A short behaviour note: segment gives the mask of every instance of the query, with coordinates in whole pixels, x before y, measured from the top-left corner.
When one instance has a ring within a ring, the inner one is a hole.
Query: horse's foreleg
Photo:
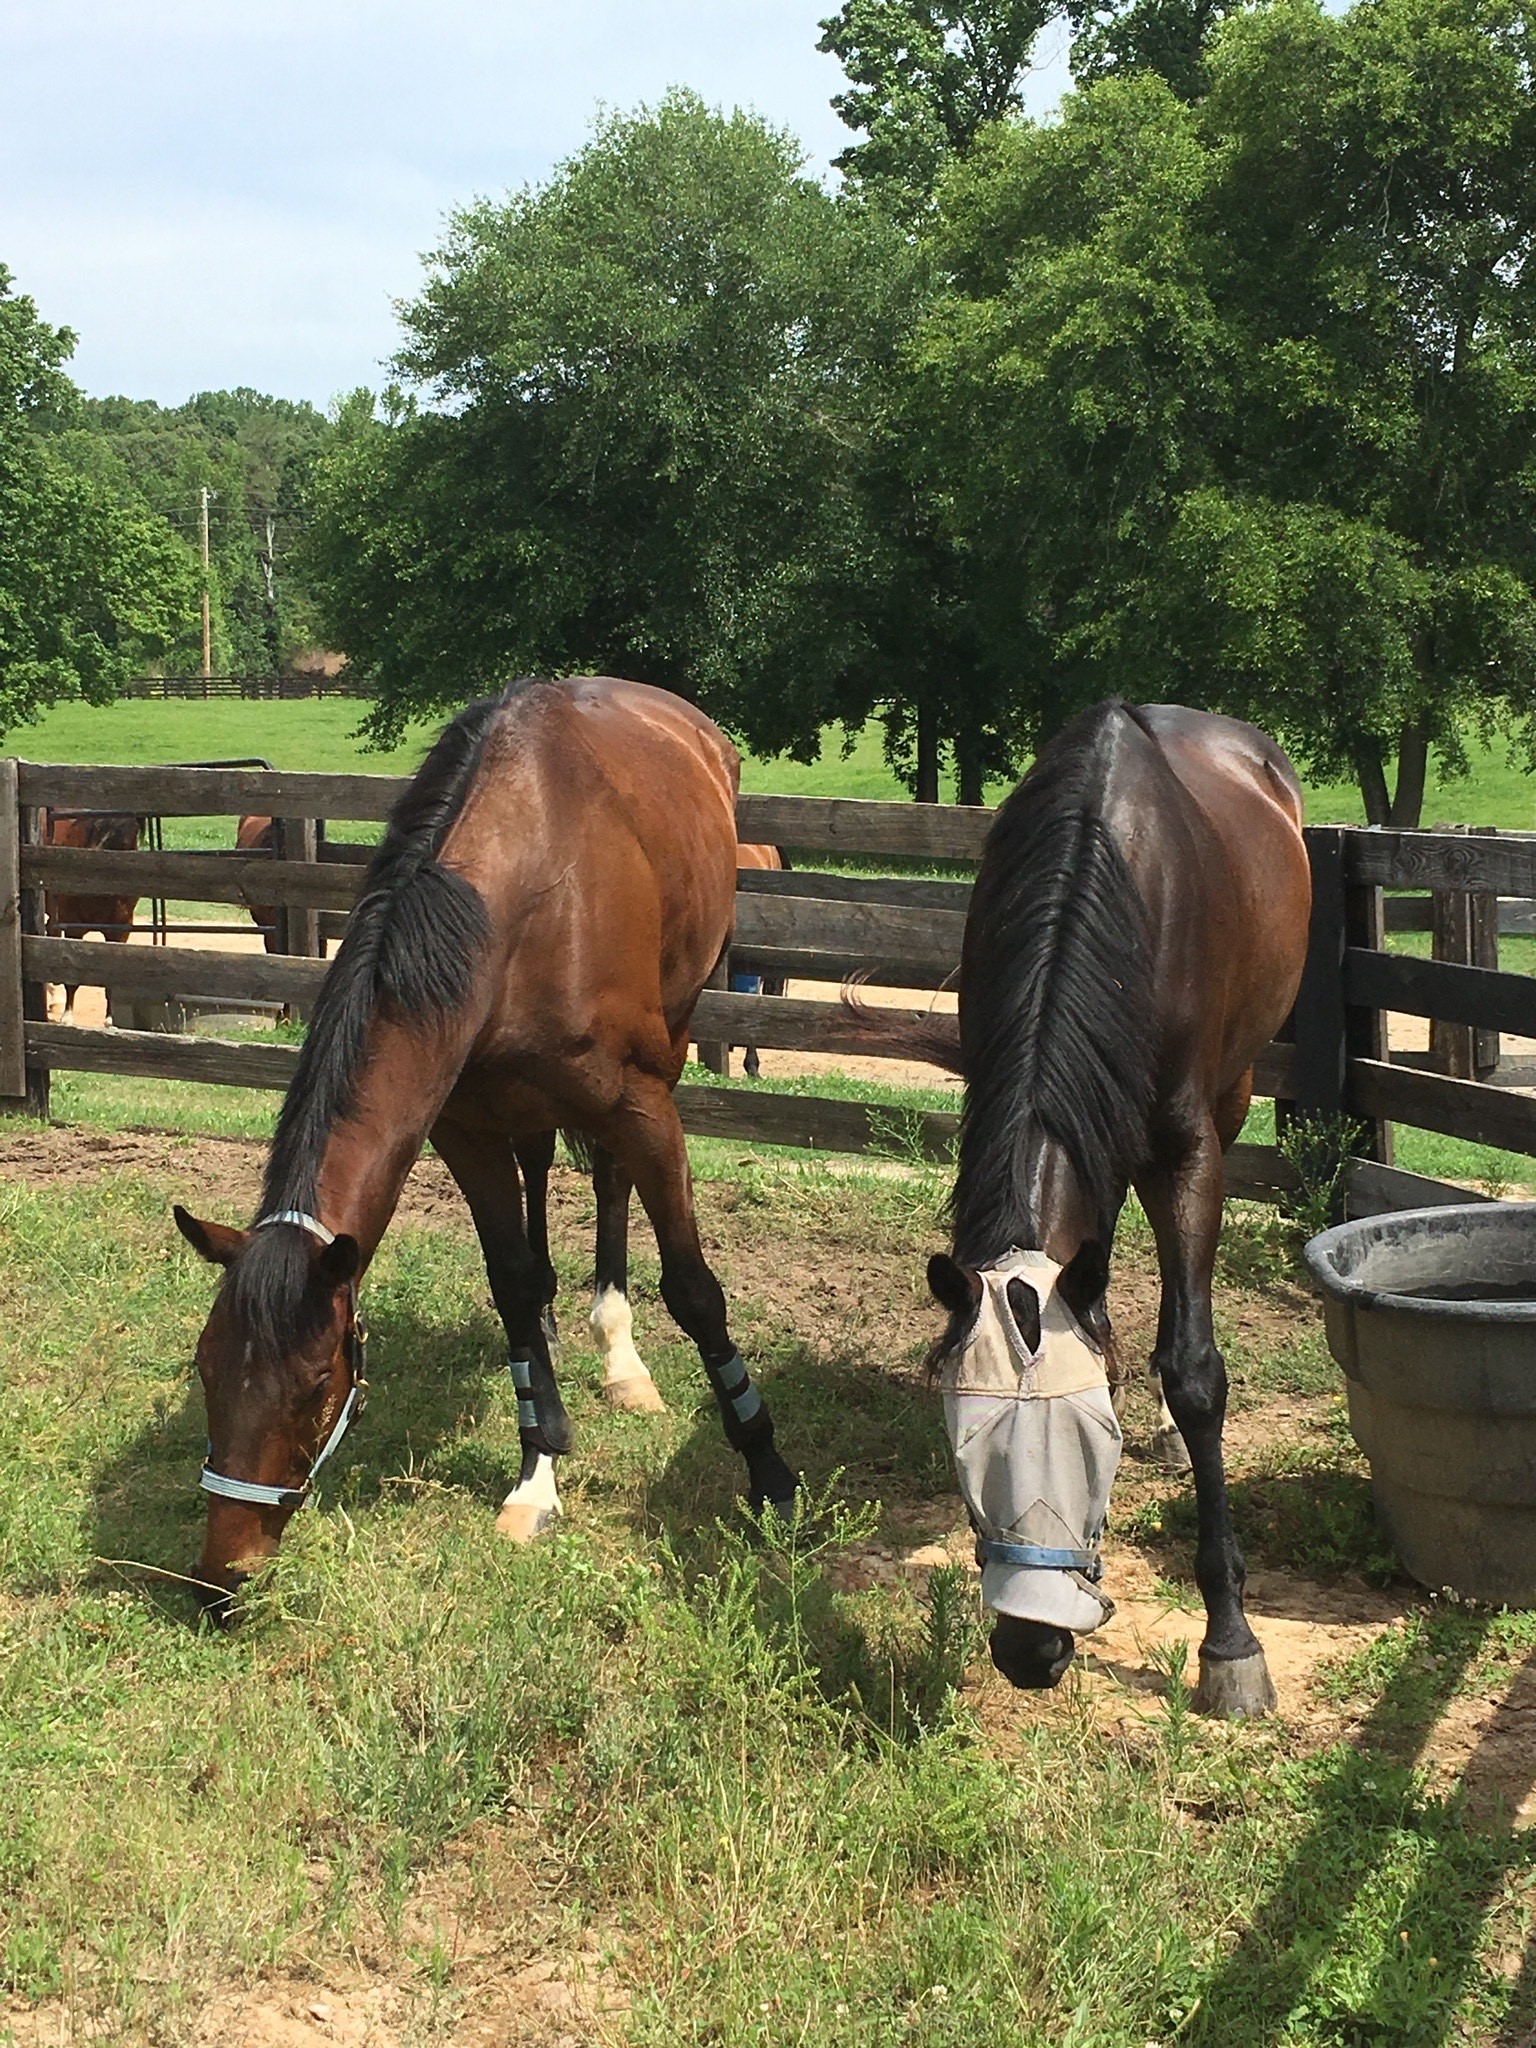
[[[1227,1398],[1227,1372],[1213,1334],[1211,1284],[1222,1213],[1223,1184],[1219,1137],[1208,1119],[1176,1163],[1152,1171],[1137,1185],[1158,1241],[1162,1293],[1155,1363],[1171,1416],[1189,1452],[1197,1498],[1196,1576],[1207,1611],[1207,1633],[1201,1648],[1197,1707],[1213,1714],[1252,1715],[1271,1711],[1276,1701],[1262,1648],[1247,1622],[1243,1602],[1245,1568],[1232,1525],[1223,1461],[1222,1434]]]
[[[662,1261],[662,1296],[671,1315],[697,1346],[718,1406],[727,1439],[746,1461],[751,1503],[758,1512],[770,1504],[787,1515],[792,1512],[798,1479],[776,1450],[771,1417],[729,1333],[724,1293],[703,1255],[695,1216],[686,1144],[672,1095],[660,1082],[640,1086],[604,1129],[603,1140],[631,1174],[656,1233]]]
[[[433,1143],[465,1196],[480,1241],[492,1295],[507,1337],[509,1370],[516,1390],[522,1458],[518,1480],[504,1501],[496,1526],[499,1534],[523,1543],[541,1533],[560,1512],[553,1460],[571,1447],[570,1423],[559,1393],[550,1346],[552,1326],[546,1319],[553,1288],[543,1224],[542,1146],[526,1150],[538,1196],[534,1205],[543,1249],[535,1248],[525,1227],[518,1161],[507,1139],[469,1131],[443,1121],[432,1132]]]
[[[595,1295],[589,1323],[604,1364],[603,1394],[611,1406],[623,1411],[665,1413],[665,1404],[634,1344],[632,1315],[628,1299],[628,1213],[632,1182],[630,1173],[605,1146],[593,1146],[593,1180],[597,1211]]]

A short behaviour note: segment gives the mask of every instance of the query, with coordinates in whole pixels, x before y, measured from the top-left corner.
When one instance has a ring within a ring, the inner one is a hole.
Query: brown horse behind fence
[[[219,1616],[250,1566],[269,1556],[358,1403],[362,1350],[356,1291],[394,1210],[408,1171],[429,1136],[464,1194],[479,1236],[517,1390],[523,1463],[499,1524],[514,1537],[532,1534],[559,1510],[553,1461],[571,1442],[551,1355],[553,1276],[544,1229],[544,1185],[560,1128],[590,1140],[600,1201],[599,1280],[611,1266],[633,1184],[658,1236],[665,1304],[697,1345],[729,1439],[744,1458],[752,1503],[790,1509],[797,1481],[775,1448],[771,1419],[729,1335],[725,1298],[701,1251],[684,1137],[671,1092],[685,1062],[693,1005],[730,940],[735,896],[737,755],[716,727],[680,698],[636,684],[591,678],[517,684],[455,718],[396,807],[320,996],[268,1160],[260,1214],[249,1231],[176,1214],[179,1228],[202,1255],[227,1270],[196,1352],[207,1403],[209,1508],[198,1577]]]
[[[237,820],[236,851],[248,853],[275,854],[277,847],[277,823],[272,816],[246,815]],[[281,935],[278,929],[278,911],[276,906],[251,904],[249,908],[253,922],[261,932],[265,951],[270,955],[281,951]]]
[[[48,935],[76,940],[98,931],[108,943],[125,944],[133,929],[139,897],[130,895],[84,894],[47,891],[45,901]],[[46,845],[98,850],[131,851],[139,846],[143,821],[132,813],[47,809],[43,818],[43,838]],[[65,985],[64,1023],[72,1023],[75,998],[81,984]],[[110,991],[106,994],[106,1021],[112,1023]]]

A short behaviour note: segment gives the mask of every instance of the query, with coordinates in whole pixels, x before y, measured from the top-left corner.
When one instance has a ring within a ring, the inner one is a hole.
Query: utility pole
[[[211,633],[209,577],[210,568],[209,512],[210,490],[205,484],[200,491],[201,552],[203,573],[202,602],[202,676],[206,680],[211,676]]]

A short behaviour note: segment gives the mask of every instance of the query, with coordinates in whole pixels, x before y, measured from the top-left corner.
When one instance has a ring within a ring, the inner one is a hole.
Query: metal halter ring
[[[346,1400],[323,1446],[314,1458],[301,1488],[289,1488],[235,1478],[217,1472],[210,1464],[211,1443],[200,1474],[199,1485],[208,1494],[250,1505],[297,1509],[310,1498],[318,1472],[340,1444],[352,1422],[366,1401],[366,1332],[360,1315],[355,1282],[348,1283],[351,1315],[347,1341],[347,1357],[350,1385]],[[311,1216],[299,1211],[284,1211],[258,1220],[252,1230],[286,1222],[307,1230],[325,1245],[335,1242],[333,1233]]]

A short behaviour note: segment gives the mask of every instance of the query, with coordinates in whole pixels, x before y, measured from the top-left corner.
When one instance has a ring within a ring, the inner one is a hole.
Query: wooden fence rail
[[[404,778],[222,768],[78,767],[0,760],[0,1097],[46,1109],[47,1072],[68,1069],[266,1088],[286,1087],[298,1055],[294,1047],[143,1030],[99,1031],[46,1023],[39,1000],[44,983],[87,984],[147,1003],[205,1002],[308,1009],[325,977],[324,945],[342,932],[374,847],[318,831],[316,821],[379,822],[406,785]],[[1536,1156],[1536,1097],[1423,1070],[1423,1055],[1388,1056],[1387,1011],[1536,1040],[1536,978],[1386,952],[1387,929],[1428,929],[1430,890],[1536,899],[1536,837],[1320,829],[1310,833],[1316,899],[1309,961],[1290,1039],[1268,1048],[1255,1069],[1256,1093],[1275,1096],[1278,1116],[1342,1116],[1367,1124],[1362,1157],[1352,1169],[1356,1206],[1395,1207],[1459,1193],[1392,1166],[1392,1125],[1407,1124]],[[790,849],[794,867],[740,875],[732,969],[834,986],[855,975],[900,991],[943,989],[957,971],[971,884],[962,870],[978,858],[992,814],[956,807],[756,795],[739,799],[739,838]],[[682,1087],[677,1097],[690,1132],[744,1142],[947,1157],[955,1139],[953,1111],[910,1111],[756,1088]],[[44,936],[43,891],[164,897],[208,904],[275,906],[286,951],[277,955],[181,945],[119,946]],[[135,811],[153,817],[272,815],[283,822],[282,853],[109,851],[39,845],[40,807]],[[878,1053],[877,1025],[835,1000],[737,994],[720,985],[702,994],[693,1021],[697,1040],[845,1057]],[[1237,1146],[1227,1162],[1230,1191],[1275,1200],[1295,1177],[1275,1147]],[[958,864],[953,876],[818,872],[814,859]]]

